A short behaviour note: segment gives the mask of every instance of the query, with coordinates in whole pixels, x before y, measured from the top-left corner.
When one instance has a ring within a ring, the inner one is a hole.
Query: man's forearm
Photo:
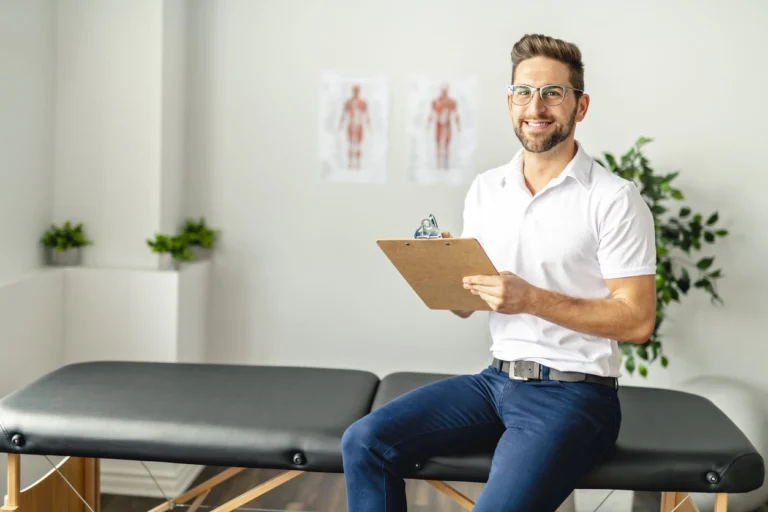
[[[583,333],[626,342],[643,343],[649,338],[655,326],[629,303],[621,298],[593,299],[575,298],[536,287],[532,287],[529,305],[526,312],[564,327]]]

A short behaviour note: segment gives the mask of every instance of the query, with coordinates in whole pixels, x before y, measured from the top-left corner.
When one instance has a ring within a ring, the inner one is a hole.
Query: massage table
[[[402,372],[380,378],[369,372],[349,369],[154,362],[96,361],[65,365],[0,399],[1,451],[8,453],[7,492],[2,511],[33,512],[99,512],[99,459],[116,459],[221,466],[229,469],[154,508],[152,512],[181,509],[196,511],[212,488],[247,468],[280,469],[279,475],[213,509],[217,512],[232,511],[305,472],[342,473],[341,436],[351,423],[413,388],[450,376],[443,374]],[[624,386],[619,389],[624,419],[614,454],[584,478],[578,488],[658,491],[662,493],[661,511],[697,510],[688,492],[715,493],[715,511],[726,512],[728,494],[747,492],[761,487],[764,477],[764,460],[737,426],[707,399],[680,391]],[[444,453],[414,464],[404,478],[425,480],[467,510],[472,510],[472,501],[445,482],[485,482],[490,470],[492,450],[482,453]],[[47,475],[25,489],[20,489],[20,457],[27,454],[63,457]]]

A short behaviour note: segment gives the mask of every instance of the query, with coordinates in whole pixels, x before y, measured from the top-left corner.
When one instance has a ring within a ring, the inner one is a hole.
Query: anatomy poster
[[[388,87],[385,79],[377,77],[354,79],[325,74],[321,82],[319,113],[319,150],[322,178],[329,181],[338,182],[384,183],[386,179],[386,165],[389,105],[388,104]]]
[[[476,77],[451,80],[438,80],[422,77],[415,77],[410,80],[408,95],[408,161],[410,181],[423,184],[434,184],[438,183],[459,185],[471,182],[475,175],[475,156],[477,145],[477,90],[478,82]]]

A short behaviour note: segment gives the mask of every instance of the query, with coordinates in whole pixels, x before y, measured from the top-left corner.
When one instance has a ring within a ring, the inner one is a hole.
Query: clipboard
[[[478,241],[473,238],[412,239],[380,239],[375,242],[429,309],[438,310],[454,310],[491,311],[490,306],[482,299],[463,288],[462,278],[473,275],[499,275],[497,270]]]

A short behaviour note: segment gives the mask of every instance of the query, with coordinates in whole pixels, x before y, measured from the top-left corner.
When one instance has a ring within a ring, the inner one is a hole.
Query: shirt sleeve
[[[479,188],[479,175],[477,175],[471,184],[465,197],[463,215],[463,228],[460,238],[476,238],[482,245],[481,231],[482,221],[481,223]]]
[[[655,229],[653,215],[634,183],[630,182],[623,186],[609,205],[602,217],[599,240],[598,258],[602,274],[605,279],[655,274],[656,270],[656,250]]]

